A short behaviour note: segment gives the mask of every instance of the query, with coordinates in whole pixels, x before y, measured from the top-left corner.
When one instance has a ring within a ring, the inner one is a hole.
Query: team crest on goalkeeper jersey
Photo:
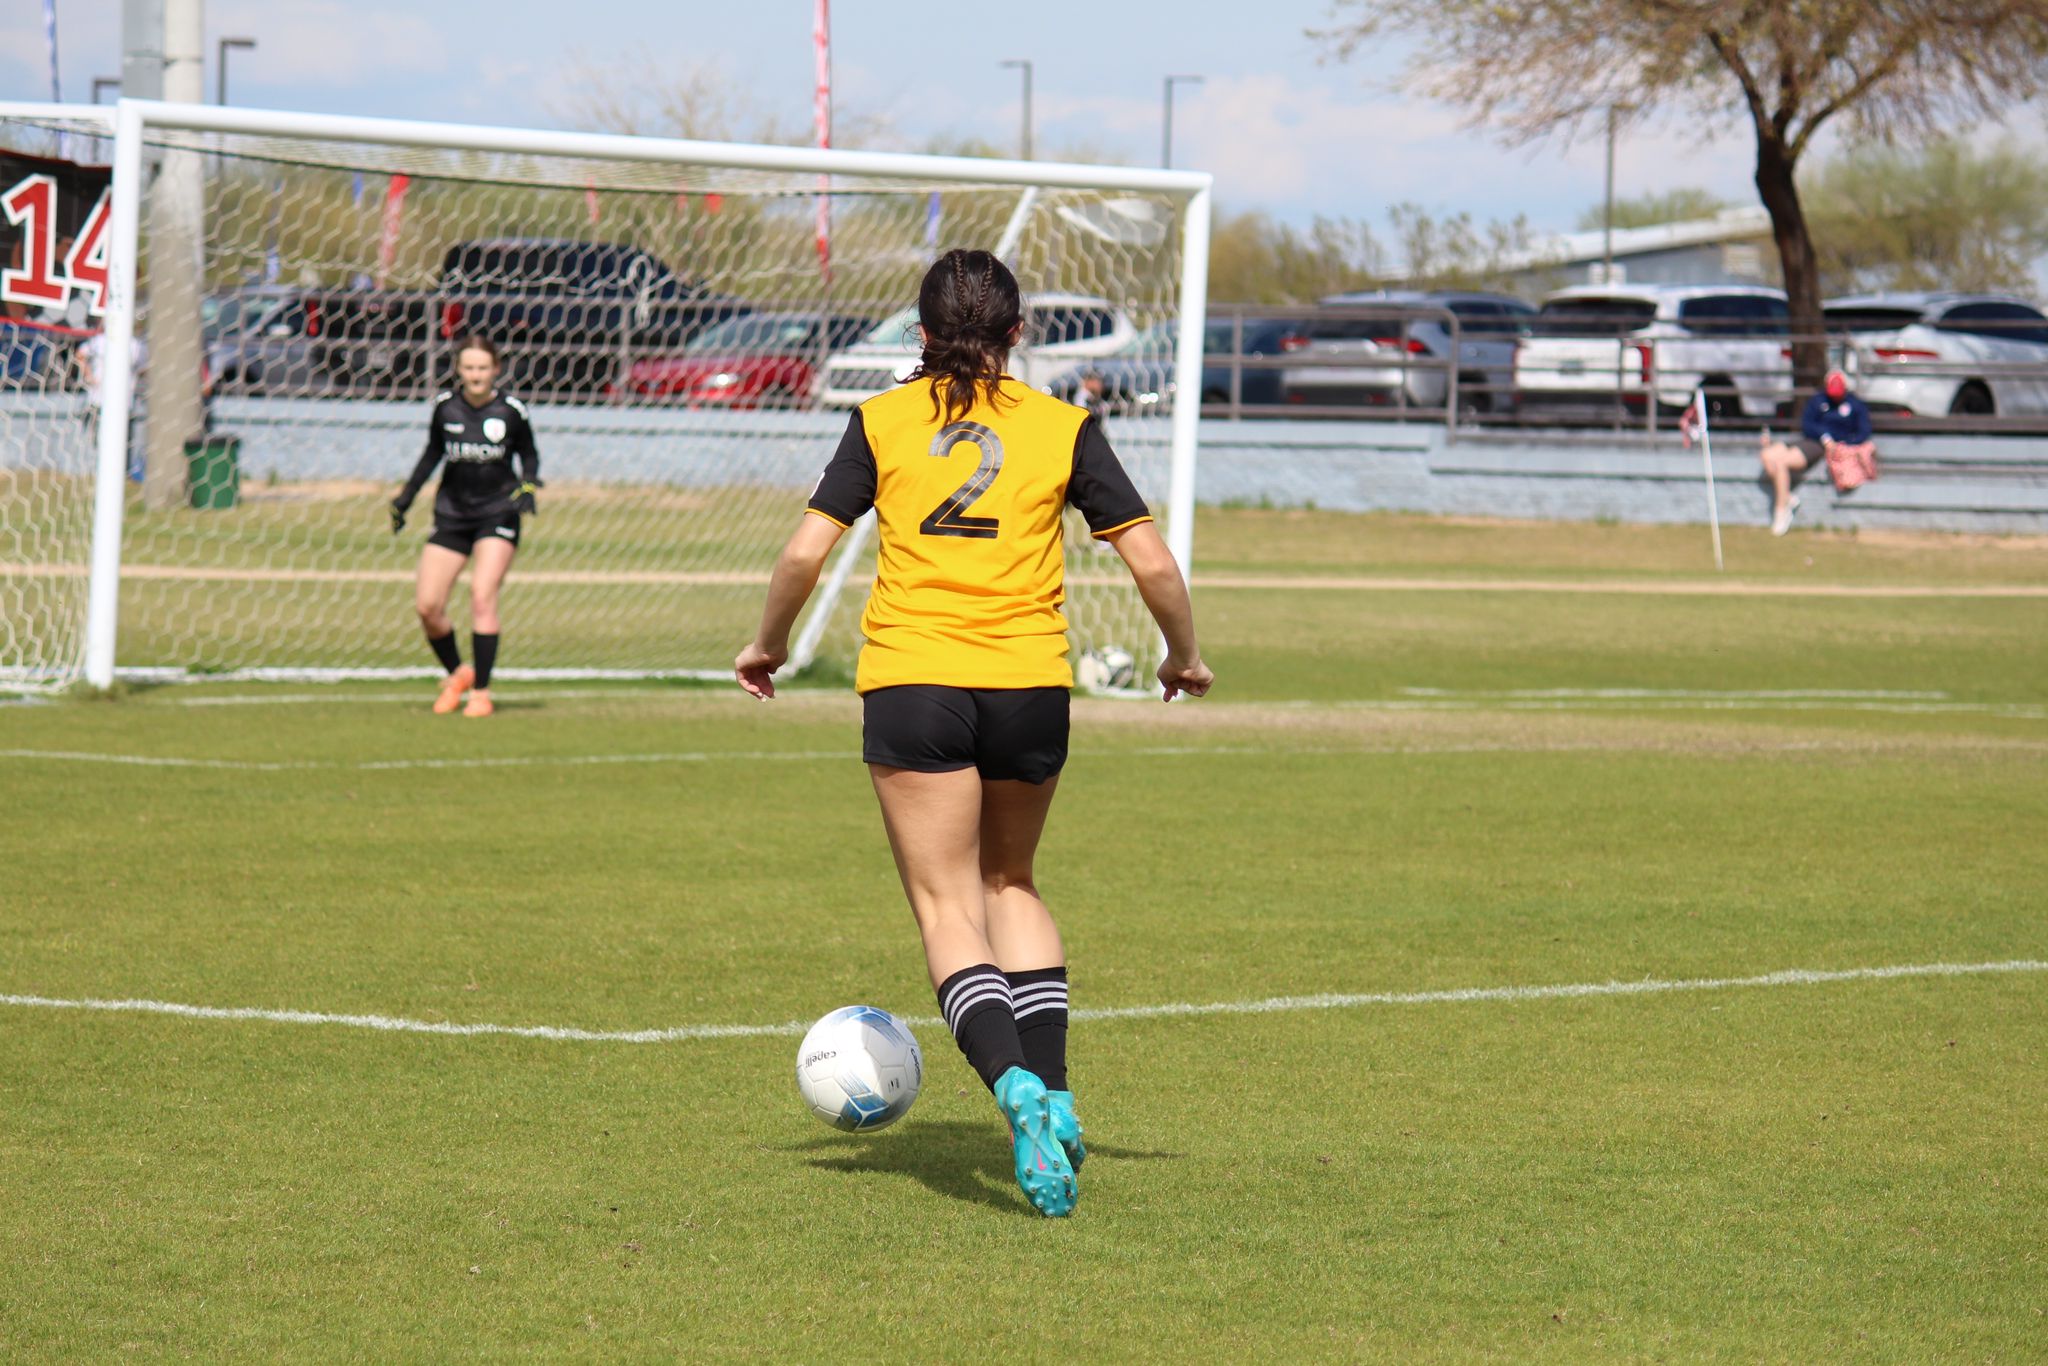
[[[495,417],[489,417],[484,420],[482,426],[483,432],[487,441],[495,443],[503,441],[506,434],[506,424],[502,419]]]

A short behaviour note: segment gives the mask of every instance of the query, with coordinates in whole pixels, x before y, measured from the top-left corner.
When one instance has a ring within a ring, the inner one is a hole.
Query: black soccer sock
[[[499,637],[497,633],[473,633],[472,640],[476,671],[475,687],[479,690],[488,690],[497,652]]]
[[[1038,1076],[1050,1091],[1068,1091],[1066,1052],[1069,1017],[1067,969],[1063,966],[1004,974],[1012,990],[1014,1016],[1027,1068]]]
[[[977,964],[950,975],[937,991],[942,1015],[969,1063],[992,1091],[996,1081],[1012,1067],[1026,1067],[1012,1008],[1010,987],[1002,972],[994,964]]]
[[[428,637],[428,643],[447,672],[452,674],[462,663],[455,633],[452,629],[446,634],[438,637]]]

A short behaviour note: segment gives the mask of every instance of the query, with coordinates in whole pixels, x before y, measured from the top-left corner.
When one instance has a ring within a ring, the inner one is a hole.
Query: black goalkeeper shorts
[[[428,542],[466,556],[471,554],[477,540],[489,538],[502,539],[517,547],[519,540],[521,525],[519,513],[509,512],[502,516],[450,524],[437,521]]]
[[[973,689],[936,685],[900,685],[864,693],[863,758],[867,763],[922,772],[942,773],[975,768],[983,779],[1044,783],[1059,774],[1068,755],[1070,691],[1065,688]]]

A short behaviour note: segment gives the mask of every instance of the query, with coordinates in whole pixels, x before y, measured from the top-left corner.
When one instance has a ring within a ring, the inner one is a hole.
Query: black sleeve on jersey
[[[1067,502],[1081,511],[1093,535],[1101,535],[1150,518],[1150,512],[1108,442],[1097,419],[1091,416],[1083,422],[1076,438],[1072,472],[1067,491]]]
[[[518,420],[513,430],[508,452],[518,460],[521,483],[542,487],[539,476],[540,459],[529,413],[523,402],[512,400],[508,404],[516,413]]]
[[[834,455],[821,476],[806,506],[844,527],[849,527],[874,506],[877,484],[877,471],[874,455],[866,436],[861,412],[857,407],[852,413],[846,430]]]
[[[430,428],[425,448],[405,486],[394,501],[402,509],[409,509],[444,454],[444,436],[440,418],[441,404],[437,402],[430,416]]]

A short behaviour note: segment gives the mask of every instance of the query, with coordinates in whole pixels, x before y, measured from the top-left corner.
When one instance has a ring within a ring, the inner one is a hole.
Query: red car
[[[874,327],[872,318],[833,316],[821,331],[821,314],[765,311],[727,319],[694,336],[677,355],[643,357],[630,363],[626,385],[628,396],[726,408],[791,407],[808,402],[814,369],[823,357],[852,344]]]

